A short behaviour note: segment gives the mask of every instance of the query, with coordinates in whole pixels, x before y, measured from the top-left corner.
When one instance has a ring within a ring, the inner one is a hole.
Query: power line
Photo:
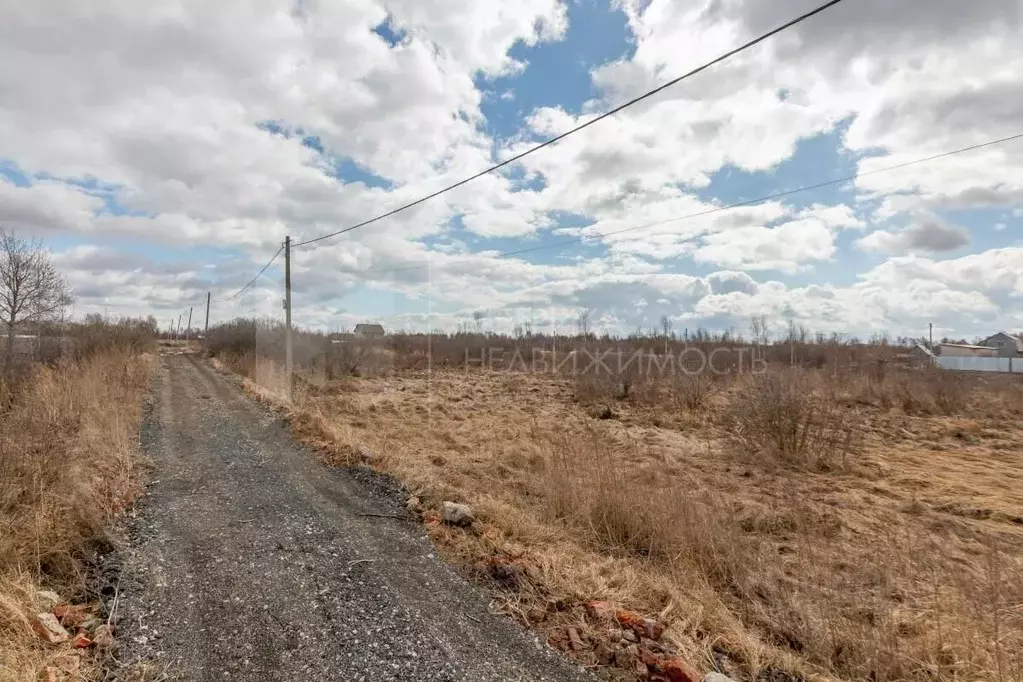
[[[270,260],[262,268],[247,284],[234,294],[227,299],[230,300],[235,299],[256,282],[261,275],[263,274],[282,252],[284,248],[283,244]]]
[[[492,258],[504,258],[552,248],[557,248],[592,240],[600,240],[607,237],[684,220],[697,218],[825,187],[840,184],[873,175],[891,171],[1023,138],[1023,132],[1014,135],[898,164],[801,187],[690,214],[647,223],[593,235],[587,235],[551,244],[546,244],[495,254]],[[432,267],[444,267],[462,262],[475,262],[475,259],[462,259],[437,265],[429,264],[412,266],[401,268],[375,270],[370,268],[362,273],[399,273],[426,269]]]
[[[707,69],[776,35],[842,2],[842,0],[831,0],[824,4],[702,65],[614,108],[567,131],[545,141],[484,170],[441,189],[390,211],[343,229],[317,237],[296,243],[294,247],[302,246],[344,234],[389,217],[423,203],[515,162],[615,114]]]

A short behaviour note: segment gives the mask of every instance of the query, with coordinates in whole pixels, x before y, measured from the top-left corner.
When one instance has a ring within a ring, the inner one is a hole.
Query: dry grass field
[[[90,589],[90,567],[109,546],[106,532],[109,521],[134,499],[139,489],[138,464],[138,427],[154,357],[146,352],[153,340],[129,325],[92,325],[75,328],[76,350],[65,357],[23,368],[16,385],[0,381],[0,572],[0,680],[35,680],[39,679],[76,680],[103,679],[98,660],[69,641],[56,646],[44,643],[32,630],[37,614],[51,609],[38,594],[41,589],[54,591],[63,599],[82,606],[96,600]]]
[[[622,631],[594,616],[593,601],[608,601],[666,625],[660,642],[640,641],[661,656],[681,656],[700,674],[714,669],[744,680],[829,679],[854,680],[1023,680],[1023,386],[1018,379],[950,375],[923,369],[773,370],[763,375],[637,380],[624,392],[620,379],[509,371],[396,369],[380,375],[327,379],[321,369],[305,373],[293,392],[292,428],[335,466],[369,464],[397,476],[413,494],[431,535],[450,558],[496,589],[494,606],[534,628],[583,664],[616,679],[669,679],[619,653]],[[284,394],[287,382],[274,362],[242,362],[257,394]],[[438,511],[445,500],[470,504],[478,519],[467,531],[440,523]]]

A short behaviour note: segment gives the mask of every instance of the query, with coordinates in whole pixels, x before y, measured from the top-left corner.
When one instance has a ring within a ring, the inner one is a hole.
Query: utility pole
[[[180,324],[182,315],[180,313],[177,320],[177,324],[175,330],[175,340],[179,339],[180,333]]]
[[[933,366],[935,362],[934,354],[933,335],[933,323],[929,323],[929,346],[928,350],[931,352],[930,359],[930,365]]]
[[[210,300],[213,296],[213,291],[206,291],[206,324],[203,325],[203,351],[206,351],[208,342],[207,338],[210,334]]]
[[[204,331],[204,346],[208,335],[208,331],[209,317],[211,298],[211,292],[208,291],[207,300],[205,320]]]
[[[284,303],[286,319],[286,369],[288,397],[290,400],[291,392],[291,386],[293,367],[292,332],[291,277],[291,260],[290,256],[291,246],[290,236],[286,236],[284,245],[285,257],[285,299]]]
[[[185,340],[188,341],[190,336],[191,325],[193,310],[193,306],[190,306],[190,309],[188,319],[188,323],[186,329],[185,336]]]

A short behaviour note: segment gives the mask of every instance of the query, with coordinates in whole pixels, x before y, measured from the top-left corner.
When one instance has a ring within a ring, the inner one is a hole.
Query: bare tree
[[[484,312],[480,310],[476,310],[472,316],[474,321],[476,334],[482,334],[483,330],[483,324],[485,317]]]
[[[660,324],[662,332],[662,336],[666,339],[674,336],[673,325],[670,317],[666,315],[662,315],[660,320]]]
[[[15,330],[17,326],[45,321],[53,318],[71,304],[73,299],[67,282],[59,273],[51,261],[49,252],[43,248],[41,242],[23,240],[0,227],[0,322],[6,326],[6,345],[4,363],[4,374],[8,372],[13,354]]]
[[[588,338],[591,330],[591,309],[584,309],[578,314],[577,325],[579,335],[584,338]]]
[[[769,328],[767,323],[767,319],[765,315],[759,316],[751,316],[749,323],[753,344],[766,345],[769,341]]]

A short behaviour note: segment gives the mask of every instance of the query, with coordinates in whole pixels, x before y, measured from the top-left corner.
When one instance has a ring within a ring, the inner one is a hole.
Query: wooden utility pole
[[[185,334],[185,340],[188,341],[190,337],[191,324],[193,311],[193,306],[190,306],[188,321]]]
[[[209,314],[210,310],[211,296],[211,292],[208,292],[207,299],[205,319],[204,330],[204,344],[205,346],[205,341],[208,334]]]
[[[290,235],[285,238],[284,250],[285,252],[285,299],[284,303],[286,319],[286,369],[288,397],[290,398],[292,374],[293,370],[292,327],[292,312],[291,297],[292,293],[291,276],[291,260],[290,256],[291,246]]]
[[[174,337],[176,341],[179,338],[180,334],[180,324],[182,315],[180,313],[177,320],[177,325],[176,325]]]

